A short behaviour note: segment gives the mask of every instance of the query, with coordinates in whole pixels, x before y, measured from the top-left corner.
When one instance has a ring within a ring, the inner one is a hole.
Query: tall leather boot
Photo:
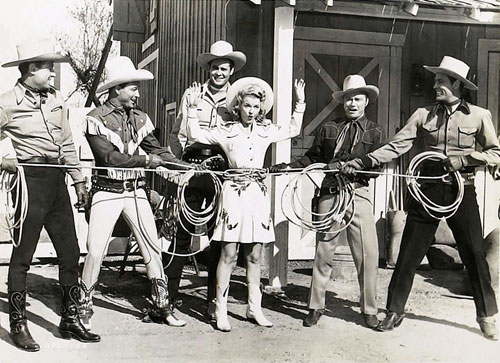
[[[166,281],[164,279],[154,278],[151,279],[152,291],[153,308],[148,312],[149,317],[153,322],[162,324],[166,323],[170,326],[177,327],[182,327],[186,325],[185,321],[176,318],[173,312],[172,307],[169,302],[168,293],[168,289]]]
[[[8,291],[9,307],[10,333],[11,339],[18,348],[31,352],[35,352],[40,350],[40,347],[32,337],[27,325],[26,310],[26,290],[18,292],[16,291]]]
[[[84,343],[99,342],[100,340],[100,336],[89,332],[82,324],[78,314],[79,306],[80,288],[78,284],[68,286],[62,286],[61,321],[59,325],[59,331],[64,339],[69,339],[74,338]]]
[[[262,311],[261,306],[262,293],[260,289],[260,284],[248,284],[248,307],[246,313],[247,318],[255,321],[259,326],[268,327],[272,327],[273,323],[266,319]]]
[[[228,319],[227,312],[227,301],[228,297],[229,285],[225,287],[217,285],[216,290],[216,301],[215,312],[217,328],[223,332],[227,332],[231,331],[231,326]]]
[[[80,303],[78,309],[80,320],[82,324],[87,330],[91,330],[91,319],[94,313],[93,310],[93,302],[92,300],[93,294],[97,285],[97,282],[93,284],[89,289],[82,279],[80,282]]]

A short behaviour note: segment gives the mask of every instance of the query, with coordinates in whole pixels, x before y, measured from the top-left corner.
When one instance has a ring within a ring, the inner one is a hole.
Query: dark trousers
[[[185,199],[189,207],[195,210],[200,210],[205,200],[207,204],[211,202],[215,193],[212,179],[207,175],[192,178],[186,190]],[[165,273],[168,278],[168,288],[171,299],[175,299],[178,295],[179,286],[186,257],[180,256],[174,256],[164,253],[162,257],[164,265],[166,266]],[[221,251],[221,244],[217,241],[212,241],[208,250],[207,260],[208,280],[207,302],[215,299],[216,275],[216,271]],[[191,232],[199,232],[181,215],[181,219],[182,224],[178,223],[175,243],[172,243],[169,248],[169,252],[174,252],[177,254],[190,254],[191,236],[184,228],[185,227]],[[215,219],[208,222],[207,232],[210,239],[213,234],[213,230],[215,226]],[[169,183],[168,188],[168,193],[177,193],[177,184]]]
[[[59,266],[59,280],[61,285],[70,286],[78,283],[78,262],[80,253],[75,228],[73,212],[65,180],[65,172],[55,168],[31,167],[24,167],[28,195],[28,212],[22,228],[22,235],[19,247],[13,248],[8,275],[8,291],[22,291],[26,289],[26,277],[40,236],[41,228],[45,227],[54,246],[57,255]],[[19,230],[15,230],[15,239],[19,237]]]
[[[485,249],[475,190],[473,185],[466,185],[463,200],[457,212],[451,217],[446,220],[453,233],[461,259],[466,268],[471,285],[475,304],[477,317],[483,317],[492,316],[498,312],[494,293],[492,288],[488,266],[485,256]],[[418,202],[412,199],[409,205],[409,210],[402,238],[400,250],[395,269],[390,282],[388,294],[387,309],[400,314],[403,313],[413,282],[416,270],[432,243],[439,221],[429,216]],[[425,192],[432,200],[442,204],[449,204],[455,198],[457,190],[456,186],[440,183],[436,183],[425,186]]]

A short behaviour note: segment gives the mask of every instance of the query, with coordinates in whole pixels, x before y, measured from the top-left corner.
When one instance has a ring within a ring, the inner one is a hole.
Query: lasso
[[[272,175],[297,174],[288,183],[283,191],[281,198],[281,207],[284,215],[290,222],[303,228],[317,232],[328,233],[337,233],[348,227],[352,221],[354,210],[349,219],[344,219],[345,214],[351,207],[355,209],[354,188],[347,178],[336,170],[323,170],[325,164],[313,164],[303,169],[288,169]],[[174,162],[167,162],[167,164],[185,168],[188,170],[172,170],[161,168],[161,170],[134,168],[118,168],[83,166],[80,167],[101,170],[117,169],[122,170],[141,170],[149,172],[157,171],[161,175],[178,175],[177,204],[174,209],[175,216],[182,227],[193,236],[203,236],[204,232],[196,232],[196,227],[204,226],[216,217],[222,185],[218,176],[225,178],[251,178],[256,176],[263,178],[270,174],[264,169],[232,169],[221,172],[206,170],[196,171]],[[385,175],[399,176],[406,179],[409,191],[413,198],[422,205],[426,212],[435,219],[448,218],[454,215],[460,206],[464,193],[464,183],[463,179],[458,171],[440,176],[421,176],[417,169],[424,161],[442,161],[447,157],[439,152],[428,151],[419,154],[412,159],[406,174],[402,174],[371,171],[356,171],[360,174]],[[26,164],[20,163],[15,176],[2,170],[0,190],[6,192],[7,197],[6,210],[6,219],[2,222],[3,226],[9,230],[14,246],[18,246],[22,233],[22,227],[28,211],[28,196],[23,166],[38,167],[73,168],[76,166],[66,165],[40,164]],[[313,173],[334,173],[339,188],[335,196],[335,201],[330,210],[324,213],[317,213],[303,203],[298,196],[298,183],[301,177]],[[186,189],[190,179],[201,174],[210,174],[215,189],[214,198],[200,211],[196,211],[186,203]],[[428,198],[421,190],[420,180],[443,180],[450,175],[458,184],[458,192],[454,202],[448,205],[439,205]],[[289,201],[294,216],[286,215],[285,199],[286,191],[290,193]],[[195,228],[195,232],[189,231],[183,224],[180,214]],[[14,231],[17,227],[20,231],[16,242],[14,239]],[[199,251],[189,254],[178,254],[166,252],[173,255],[186,256],[195,255]],[[302,217],[307,214],[310,218]],[[340,227],[334,229],[335,224]]]
[[[6,212],[5,219],[1,219],[2,227],[8,230],[14,247],[18,246],[22,237],[22,228],[28,212],[28,195],[24,170],[22,166],[17,166],[17,174],[11,174],[4,170],[1,170],[0,191],[4,192],[6,200],[5,207]],[[15,228],[19,229],[18,237],[16,242],[14,234]],[[18,217],[16,219],[16,212],[19,211]]]

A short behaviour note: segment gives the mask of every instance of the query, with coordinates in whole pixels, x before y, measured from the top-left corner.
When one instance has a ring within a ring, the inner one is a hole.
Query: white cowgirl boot
[[[217,285],[216,290],[216,302],[215,313],[216,319],[217,329],[224,332],[228,332],[231,331],[231,326],[228,320],[227,311],[227,301],[229,288],[229,284],[226,288]]]
[[[247,318],[255,321],[259,326],[268,327],[272,327],[273,323],[266,318],[263,313],[261,309],[261,303],[262,295],[259,284],[248,284],[248,307],[246,313]]]

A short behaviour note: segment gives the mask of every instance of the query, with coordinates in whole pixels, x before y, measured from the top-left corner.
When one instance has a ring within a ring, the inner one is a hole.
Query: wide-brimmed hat
[[[378,87],[371,85],[366,85],[365,79],[360,75],[349,75],[344,79],[343,86],[343,90],[334,92],[332,96],[334,100],[340,103],[344,103],[344,96],[359,93],[366,93],[370,101],[374,101],[378,97],[379,93]]]
[[[40,62],[48,61],[57,62],[68,62],[69,58],[55,52],[55,44],[50,38],[40,38],[36,39],[31,39],[15,46],[17,49],[18,59],[14,61],[8,62],[2,65],[2,67],[10,67],[17,66],[23,63]]]
[[[132,61],[128,57],[122,56],[118,56],[108,60],[105,67],[107,79],[97,90],[97,94],[103,92],[115,86],[126,83],[149,80],[154,79],[154,75],[149,71],[142,69],[136,69]]]
[[[229,43],[225,41],[221,40],[216,42],[211,45],[209,53],[203,53],[197,56],[197,60],[198,64],[203,68],[210,71],[210,62],[216,59],[227,59],[233,62],[235,71],[239,70],[244,66],[246,62],[246,58],[245,54],[239,51],[233,51],[233,46]]]
[[[249,86],[254,85],[262,89],[264,93],[265,99],[262,108],[264,110],[264,114],[266,114],[272,109],[274,97],[273,91],[270,85],[265,81],[259,78],[255,77],[244,77],[231,84],[227,91],[226,100],[226,108],[231,113],[236,104],[239,91]]]
[[[464,62],[450,56],[444,56],[439,66],[438,67],[428,66],[424,66],[424,68],[435,74],[440,73],[447,75],[459,80],[463,83],[465,88],[472,90],[477,90],[478,88],[475,84],[468,80],[467,77],[470,67]]]

